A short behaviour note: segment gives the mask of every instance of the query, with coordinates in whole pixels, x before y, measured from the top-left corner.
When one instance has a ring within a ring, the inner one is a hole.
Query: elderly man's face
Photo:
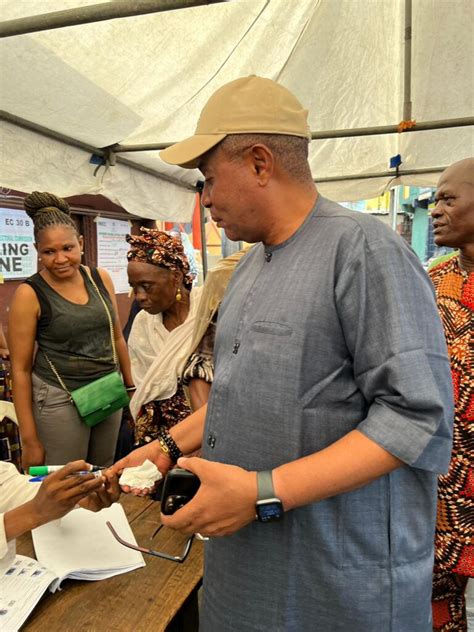
[[[458,248],[462,247],[469,243],[474,243],[474,174],[465,169],[457,169],[453,167],[446,170],[442,175],[438,184],[435,198],[436,206],[431,213],[433,220],[434,240],[437,245]]]
[[[250,162],[243,160],[230,160],[221,148],[217,148],[207,154],[199,167],[205,178],[205,183],[202,195],[202,204],[210,209],[211,216],[219,228],[223,228],[227,237],[235,241],[243,240],[252,243],[263,240],[265,226],[261,214],[256,207],[255,202],[258,191]]]

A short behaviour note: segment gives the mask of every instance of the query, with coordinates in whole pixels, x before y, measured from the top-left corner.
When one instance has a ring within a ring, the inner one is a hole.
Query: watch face
[[[282,504],[280,500],[274,499],[276,500],[262,501],[257,502],[257,514],[259,521],[264,522],[269,522],[273,521],[278,520],[282,517],[283,513]]]

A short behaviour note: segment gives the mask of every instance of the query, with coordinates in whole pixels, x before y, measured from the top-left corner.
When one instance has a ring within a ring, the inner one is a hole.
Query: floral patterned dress
[[[182,384],[179,384],[177,391],[173,396],[167,399],[159,401],[153,401],[145,404],[141,407],[134,425],[134,441],[136,447],[144,445],[158,438],[161,430],[168,430],[176,424],[191,414],[192,410],[188,403]]]
[[[434,607],[435,627],[445,630],[464,630],[455,620],[455,605],[450,597],[456,594],[456,584],[464,586],[467,578],[474,576],[474,272],[468,273],[460,268],[458,256],[453,257],[434,266],[429,272],[436,291],[438,305],[445,332],[450,357],[455,401],[455,413],[452,457],[448,473],[439,477],[438,512],[436,530],[434,595],[438,596],[438,608]],[[457,597],[462,600],[461,611],[465,600]]]

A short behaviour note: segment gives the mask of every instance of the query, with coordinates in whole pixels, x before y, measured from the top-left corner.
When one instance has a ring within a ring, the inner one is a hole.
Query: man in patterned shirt
[[[444,328],[450,356],[455,400],[454,442],[449,472],[439,478],[438,513],[435,544],[435,563],[433,589],[433,619],[434,629],[444,632],[450,630],[467,631],[465,600],[464,596],[469,576],[473,578],[474,566],[474,359],[473,349],[474,321],[473,315],[474,303],[474,159],[470,158],[456,162],[442,173],[436,193],[436,205],[432,213],[435,244],[460,249],[452,257],[433,266],[429,272],[435,286],[438,305]]]

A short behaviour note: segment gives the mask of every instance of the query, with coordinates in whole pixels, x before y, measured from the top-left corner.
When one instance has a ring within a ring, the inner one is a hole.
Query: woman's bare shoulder
[[[40,311],[40,303],[37,295],[33,287],[26,283],[21,283],[16,290],[10,304],[10,312],[15,312],[18,314],[24,315],[32,313],[39,317]]]
[[[13,300],[24,301],[29,302],[27,301],[32,301],[37,304],[38,304],[37,294],[36,293],[32,286],[27,283],[21,283],[16,290],[13,296]]]

